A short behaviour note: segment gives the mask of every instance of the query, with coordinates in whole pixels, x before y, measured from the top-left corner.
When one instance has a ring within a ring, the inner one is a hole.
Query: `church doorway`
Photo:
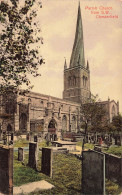
[[[8,133],[12,132],[12,127],[9,123],[7,127],[7,131]]]
[[[57,137],[56,132],[56,128],[57,124],[55,120],[54,119],[50,119],[52,120],[49,122],[48,128],[48,132],[50,141],[56,141]]]

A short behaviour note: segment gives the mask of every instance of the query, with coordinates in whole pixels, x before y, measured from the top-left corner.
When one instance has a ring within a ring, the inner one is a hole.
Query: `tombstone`
[[[8,145],[12,145],[13,144],[14,134],[12,133],[8,133],[7,136],[7,143]]]
[[[112,138],[112,145],[115,145],[115,140],[116,139]]]
[[[57,141],[57,135],[55,133],[54,137],[54,141]]]
[[[36,134],[34,137],[34,142],[38,142],[38,138]]]
[[[13,193],[13,147],[9,146],[0,146],[0,193],[12,195]]]
[[[117,145],[117,137],[115,137],[115,145]]]
[[[41,169],[42,173],[43,173],[51,177],[52,177],[52,164],[53,154],[53,150],[49,148],[42,148],[42,164]]]
[[[7,143],[7,137],[6,132],[3,132],[3,144],[6,145]]]
[[[18,161],[24,161],[24,148],[20,147],[19,149],[18,147]]]
[[[92,136],[88,135],[88,143],[91,143],[91,137]]]
[[[52,141],[56,141],[57,139],[57,135],[56,134],[52,134]]]
[[[30,142],[29,145],[29,160],[28,165],[33,168],[36,169],[37,165],[38,155],[38,143],[32,142]]]
[[[102,151],[102,148],[98,146],[94,146],[94,150],[100,152]]]
[[[11,133],[11,141],[15,140],[14,139],[14,135],[15,134]]]
[[[82,189],[82,193],[85,194],[95,195],[96,194],[102,195],[105,194],[105,155],[99,152],[92,150],[88,150],[90,151],[83,151],[82,156]]]
[[[7,145],[10,145],[11,138],[11,134],[7,133],[9,134],[6,134],[7,138]]]
[[[29,136],[30,138],[29,134],[29,132],[26,137],[26,140],[30,141],[29,140]]]

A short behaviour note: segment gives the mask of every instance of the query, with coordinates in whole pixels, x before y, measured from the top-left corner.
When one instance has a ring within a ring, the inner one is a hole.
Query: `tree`
[[[97,102],[98,96],[96,95],[91,98],[87,99],[87,101],[82,104],[81,107],[81,111],[82,121],[85,131],[84,130],[85,136],[85,138],[87,134],[89,129],[94,132],[98,132],[103,130],[105,125],[107,125],[108,121],[107,112],[103,103],[99,100]]]
[[[112,120],[112,125],[115,127],[113,128],[119,132],[121,132],[122,130],[122,116],[119,114],[118,116],[114,116]]]
[[[43,42],[43,40],[40,35],[40,30],[38,27],[38,22],[36,22],[37,11],[37,7],[42,7],[41,2],[38,0],[9,0],[7,1],[1,1],[0,6],[0,14],[1,28],[2,30],[0,36],[0,87],[1,89],[5,89],[11,86],[12,88],[16,88],[24,83],[27,88],[32,88],[31,83],[28,77],[28,74],[32,74],[34,77],[39,76],[38,71],[39,65],[40,65],[45,62],[41,55],[40,57],[39,50],[40,46]]]

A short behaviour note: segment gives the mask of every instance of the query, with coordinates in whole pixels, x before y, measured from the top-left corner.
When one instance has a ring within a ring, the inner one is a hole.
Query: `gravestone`
[[[38,138],[36,134],[34,137],[34,142],[38,142]]]
[[[38,143],[32,142],[30,142],[29,145],[29,160],[28,165],[33,168],[36,169],[37,165],[38,155]]]
[[[28,142],[30,137],[29,132],[26,137],[26,140],[28,140]]]
[[[100,152],[102,151],[102,148],[99,146],[94,146],[94,150]]]
[[[41,165],[42,169],[41,167],[42,174],[43,173],[51,177],[52,177],[52,164],[53,154],[53,150],[49,148],[42,148],[42,167]]]
[[[3,139],[2,137],[3,141],[3,144],[6,145],[7,143],[7,137],[6,132],[3,132]]]
[[[12,195],[13,193],[13,147],[9,146],[0,146],[0,193]]]
[[[112,138],[112,145],[115,145],[115,140],[116,139]]]
[[[11,133],[11,139],[10,143],[13,144],[14,138],[14,133]]]
[[[19,149],[18,147],[18,161],[24,161],[24,148],[20,147]]]
[[[104,195],[105,193],[105,155],[99,152],[91,150],[87,151],[83,151],[82,156],[82,189],[82,193],[86,195],[90,194],[91,195],[99,194],[100,195]]]

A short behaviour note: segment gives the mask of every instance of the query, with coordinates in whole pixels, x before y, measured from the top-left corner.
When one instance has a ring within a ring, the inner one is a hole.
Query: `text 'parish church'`
[[[1,132],[5,131],[14,132],[21,132],[26,134],[29,132],[34,132],[42,134],[43,137],[48,133],[51,135],[60,137],[62,131],[78,133],[81,129],[82,117],[81,108],[81,104],[85,102],[91,96],[90,87],[90,70],[88,60],[85,64],[84,47],[83,32],[83,28],[81,14],[80,6],[79,4],[78,11],[76,30],[74,44],[71,56],[69,68],[67,66],[66,59],[64,65],[64,84],[63,99],[37,93],[31,92],[24,94],[20,91],[19,93],[18,91],[12,92],[8,91],[5,95],[1,95],[0,100],[0,124]],[[111,121],[113,116],[117,115],[119,111],[119,104],[114,101],[107,100],[101,103],[104,104],[108,114],[109,121]]]

